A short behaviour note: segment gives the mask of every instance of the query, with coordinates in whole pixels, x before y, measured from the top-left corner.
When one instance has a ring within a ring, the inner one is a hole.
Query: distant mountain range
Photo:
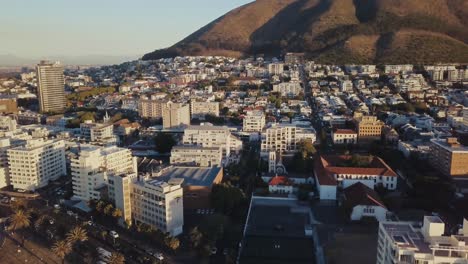
[[[32,66],[37,64],[41,60],[46,59],[52,61],[59,61],[65,65],[104,65],[119,64],[128,61],[134,60],[138,58],[138,55],[132,56],[120,56],[98,55],[71,56],[54,56],[39,58],[25,58],[9,54],[4,55],[0,54],[0,67],[17,66]]]
[[[143,56],[143,60],[147,60],[184,55],[225,55],[238,57],[262,54],[269,56],[277,56],[286,52],[305,52],[309,58],[325,63],[419,63],[452,62],[468,63],[468,0],[258,0],[233,10],[202,28],[169,48],[154,51]]]

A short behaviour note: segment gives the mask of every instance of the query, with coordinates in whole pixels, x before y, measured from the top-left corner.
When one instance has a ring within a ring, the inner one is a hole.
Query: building
[[[9,116],[0,116],[0,131],[2,132],[6,132],[13,131],[17,129],[17,124],[16,120]]]
[[[77,150],[77,153],[71,159],[71,173],[72,177],[74,198],[79,200],[88,201],[94,199],[101,199],[103,193],[103,189],[107,189],[108,181],[110,176],[129,175],[136,175],[137,173],[136,161],[132,155],[130,149],[119,148],[115,146],[103,147],[91,145],[80,145]]]
[[[305,53],[286,53],[284,59],[286,64],[303,64],[305,60]]]
[[[405,263],[438,264],[445,264],[466,263],[468,258],[468,245],[465,244],[468,239],[468,221],[465,219],[463,223],[463,227],[457,235],[444,235],[445,225],[443,221],[437,216],[424,216],[422,227],[419,223],[409,222],[380,222],[379,226],[377,248],[377,264]]]
[[[232,135],[227,126],[216,126],[206,124],[199,126],[190,126],[184,130],[184,135],[182,141],[184,145],[198,145],[204,147],[212,147],[221,148],[223,152],[223,158],[227,158],[233,154],[238,154],[242,149],[242,141],[233,135]]]
[[[66,106],[65,92],[64,87],[64,83],[63,67],[57,62],[53,63],[46,61],[41,61],[36,68],[37,72],[38,90],[38,95],[40,111],[44,113],[47,112],[63,112]]]
[[[141,117],[146,118],[159,119],[163,117],[163,115],[162,110],[165,105],[167,105],[167,101],[163,100],[157,100],[140,98],[138,102],[138,112],[140,116]]]
[[[187,126],[190,125],[190,106],[185,104],[179,103],[168,102],[167,104],[163,106],[162,110],[163,120],[163,128],[178,128],[185,125]]]
[[[86,120],[85,122],[80,124],[80,133],[82,137],[86,140],[90,142],[99,143],[104,145],[108,145],[108,144],[112,145],[117,143],[117,138],[113,132],[113,124],[109,123],[95,123],[90,120]]]
[[[299,95],[302,91],[303,93],[303,89],[300,82],[285,82],[281,83],[273,85],[273,92],[276,92],[280,94],[280,95],[284,97],[288,96],[289,97],[293,97]]]
[[[293,186],[293,182],[287,177],[283,176],[275,176],[271,178],[271,179],[268,183],[269,192],[271,193],[280,194],[292,194],[294,190]]]
[[[170,163],[173,165],[187,165],[205,167],[222,166],[222,149],[219,147],[204,147],[197,145],[181,145],[179,146],[174,146],[171,151]]]
[[[265,126],[265,116],[263,112],[264,111],[248,111],[246,115],[243,120],[243,131],[246,132],[262,132],[262,131]]]
[[[196,118],[200,120],[205,120],[205,116],[208,115],[219,117],[219,102],[207,102],[191,101],[190,105],[191,111],[191,118]]]
[[[268,71],[270,75],[282,75],[284,71],[284,64],[282,63],[272,63],[268,65]]]
[[[359,113],[355,113],[354,119],[357,128],[358,138],[359,143],[369,143],[373,141],[379,140],[381,139],[382,131],[384,124],[382,121],[378,120],[376,116],[364,116]]]
[[[9,173],[8,158],[7,151],[10,147],[11,149],[10,139],[8,138],[0,138],[0,188],[3,188],[10,185],[10,177]]]
[[[168,233],[172,236],[177,236],[183,232],[184,216],[183,212],[184,208],[183,193],[183,189],[181,186],[183,179],[172,179],[168,181],[163,181],[157,178],[145,178],[141,180],[136,180],[131,183],[130,191],[131,191],[130,197],[132,221],[136,224],[144,223],[164,233]]]
[[[280,124],[273,124],[269,127],[266,130],[262,135],[261,150],[262,156],[267,156],[270,151],[291,152],[297,151],[301,141],[310,140],[313,144],[316,140],[316,134],[315,130],[311,127],[301,127],[294,124],[288,124],[282,123]]]
[[[456,138],[448,138],[444,140],[442,139],[432,139],[430,147],[430,163],[441,173],[447,176],[451,176],[454,179],[466,179],[466,176],[468,176],[468,147],[464,145],[460,144]]]
[[[243,234],[243,237],[240,243],[238,261],[239,264],[261,263],[286,263],[290,264],[301,263],[324,263],[323,257],[317,252],[321,250],[319,245],[317,236],[315,236],[314,222],[310,207],[298,204],[296,199],[265,197],[259,197],[253,196],[251,201]]]
[[[36,139],[34,140],[28,140],[25,145],[12,148],[7,150],[10,181],[15,189],[34,190],[44,187],[49,183],[49,181],[55,180],[62,176],[66,175],[65,142],[62,140],[48,140]]]
[[[366,217],[367,218],[373,218],[378,221],[385,221],[387,218],[387,208],[381,200],[378,194],[372,189],[360,182],[358,182],[343,190],[343,204],[346,211],[349,215],[350,221],[359,221]]]
[[[210,196],[213,185],[221,183],[223,178],[223,171],[222,167],[196,167],[174,166],[170,166],[152,174],[153,178],[165,182],[169,182],[182,179],[183,195],[183,200],[184,209],[192,209],[211,208],[211,203]]]
[[[16,99],[2,98],[0,98],[0,114],[14,114],[18,113],[18,110],[17,103]]]
[[[315,164],[314,171],[315,180],[320,199],[327,200],[336,200],[338,189],[346,188],[358,182],[361,182],[373,190],[375,185],[380,185],[389,190],[395,190],[397,187],[397,182],[398,176],[383,160],[378,157],[372,156],[345,155],[339,156],[319,156],[314,159]]]
[[[333,143],[336,144],[356,144],[357,142],[358,135],[357,134],[354,130],[350,129],[334,129],[331,134]]]

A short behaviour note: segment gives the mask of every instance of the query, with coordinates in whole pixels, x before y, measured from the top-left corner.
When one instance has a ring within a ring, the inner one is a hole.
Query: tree
[[[180,242],[178,238],[169,236],[165,238],[164,241],[167,247],[174,251],[178,249],[180,245]]]
[[[112,211],[112,216],[117,219],[121,217],[122,217],[123,213],[122,212],[119,208],[115,208],[113,212]]]
[[[108,233],[108,232],[104,230],[105,231],[101,231],[100,234],[101,238],[104,240],[106,240]]]
[[[43,224],[47,219],[48,217],[46,215],[42,215],[37,218],[37,219],[34,223],[34,227],[37,232]]]
[[[83,242],[87,240],[88,240],[88,238],[86,230],[79,226],[75,226],[74,228],[70,230],[67,234],[67,242],[68,242],[72,245],[76,242]]]
[[[244,201],[245,195],[242,190],[236,187],[225,183],[214,185],[212,191],[211,196],[211,200],[214,207],[217,211],[226,213],[228,215]]]
[[[300,153],[301,153],[303,158],[307,158],[311,157],[316,154],[317,151],[316,150],[311,140],[302,140],[299,144],[298,148]]]
[[[10,226],[11,230],[15,231],[21,229],[29,227],[31,223],[30,220],[30,216],[29,212],[23,210],[19,210],[15,212],[10,218],[11,225]],[[24,245],[24,236],[22,236],[22,240],[21,244]]]
[[[169,153],[172,149],[172,148],[176,143],[176,142],[173,137],[169,134],[163,133],[158,133],[155,138],[156,151],[160,153]]]
[[[198,247],[201,243],[203,238],[203,234],[199,231],[198,227],[195,227],[191,229],[189,233],[190,241],[192,245],[193,248],[198,248]]]
[[[96,211],[101,212],[102,212],[103,209],[105,204],[103,201],[99,201],[99,203],[98,201],[95,207]]]
[[[103,210],[104,214],[107,215],[112,215],[113,209],[114,211],[114,208],[112,204],[109,204],[105,206]]]
[[[67,255],[71,252],[72,248],[70,244],[66,241],[64,240],[60,240],[62,241],[58,241],[53,245],[52,250],[52,252],[56,255],[61,259],[62,259],[62,264],[64,263],[64,260]]]
[[[109,258],[107,262],[109,264],[121,264],[125,263],[125,259],[123,255],[117,252],[113,252]]]
[[[224,232],[224,228],[226,225],[227,217],[221,214],[212,214],[214,215],[209,215],[205,217],[200,225],[200,230],[205,238],[211,243],[215,243],[223,234]]]

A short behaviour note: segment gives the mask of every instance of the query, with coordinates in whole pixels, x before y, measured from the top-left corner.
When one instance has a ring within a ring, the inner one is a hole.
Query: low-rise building
[[[171,151],[171,155],[170,160],[171,165],[185,165],[194,166],[209,167],[222,166],[222,149],[219,147],[206,147],[195,145],[181,145],[179,146],[174,146]]]
[[[334,129],[331,134],[332,136],[332,140],[334,144],[356,144],[358,135],[357,134],[354,130],[350,129]]]
[[[261,111],[248,111],[246,115],[243,120],[243,131],[248,132],[262,132],[263,128],[265,127],[265,123],[266,121],[264,113]]]
[[[270,193],[281,194],[292,194],[294,190],[293,187],[293,183],[288,177],[282,176],[276,176],[272,177],[268,184],[269,190]]]
[[[351,221],[359,221],[365,218],[373,218],[378,221],[385,221],[387,218],[387,208],[381,200],[378,194],[372,189],[360,182],[358,182],[343,190],[343,205],[345,209],[349,215]]]

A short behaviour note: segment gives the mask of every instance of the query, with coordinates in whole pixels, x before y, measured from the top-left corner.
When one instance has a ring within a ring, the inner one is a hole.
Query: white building
[[[80,145],[78,154],[71,159],[71,170],[73,185],[73,190],[74,198],[81,200],[88,201],[92,199],[101,199],[101,190],[107,186],[109,177],[111,176],[125,174],[132,174],[136,175],[137,171],[136,162],[129,149],[121,148],[114,146],[102,147],[91,145]]]
[[[281,83],[273,85],[273,92],[276,92],[281,94],[281,96],[289,96],[291,97],[299,95],[303,90],[300,82],[285,82]]]
[[[163,120],[163,127],[166,128],[177,128],[186,125],[190,125],[190,106],[186,104],[169,102],[167,104],[163,106],[162,110]]]
[[[272,63],[268,65],[268,71],[270,74],[271,75],[281,75],[284,71],[284,64],[282,63]]]
[[[5,132],[12,131],[16,130],[17,126],[17,124],[16,120],[15,120],[9,116],[0,116],[0,131]]]
[[[272,177],[268,184],[269,190],[270,193],[279,194],[293,194],[294,190],[293,186],[293,182],[291,180],[284,176],[274,176],[276,177]]]
[[[7,150],[10,181],[15,189],[33,190],[44,187],[52,180],[55,180],[62,176],[66,175],[65,144],[63,140],[47,140],[38,139],[34,140],[28,140],[25,145],[12,148]]]
[[[425,216],[422,225],[412,222],[380,222],[377,249],[377,264],[406,263],[437,264],[443,264],[468,263],[468,246],[466,242],[468,239],[468,222],[465,218],[463,226],[458,235],[444,235],[445,225],[443,221],[437,216]]]
[[[204,147],[197,145],[182,145],[178,146],[174,146],[171,151],[171,155],[170,160],[171,165],[194,165],[204,167],[209,167],[218,166],[218,167],[222,165],[222,149],[219,147]]]
[[[413,70],[413,65],[409,65],[409,64],[407,65],[385,65],[385,73],[388,74],[395,74],[412,72]]]
[[[83,138],[88,141],[91,142],[106,144],[117,144],[117,137],[113,133],[113,125],[109,123],[110,124],[102,123],[95,123],[90,120],[86,120],[85,122],[80,124],[80,133]]]
[[[243,131],[248,132],[262,132],[262,131],[265,126],[265,116],[263,112],[261,111],[248,111],[246,115],[243,120]]]
[[[356,144],[357,142],[357,136],[358,138],[357,132],[351,129],[335,129],[337,130],[333,130],[331,134],[333,143],[336,144]]]
[[[273,124],[269,127],[266,130],[262,135],[261,150],[262,156],[267,157],[270,151],[291,152],[295,152],[298,147],[300,142],[306,140],[310,140],[313,144],[316,140],[316,134],[315,130],[311,127],[300,127],[293,124],[288,124],[282,123],[280,124]]]
[[[387,209],[376,192],[362,183],[358,182],[343,190],[343,204],[348,212],[351,221],[359,221],[366,217],[375,218],[378,222],[387,220]]]
[[[347,80],[340,82],[340,91],[343,92],[352,92],[353,90],[353,85],[352,81],[348,80]]]
[[[205,120],[205,115],[219,116],[219,102],[205,102],[191,101],[190,105],[191,111],[191,118],[197,118],[201,120]]]

